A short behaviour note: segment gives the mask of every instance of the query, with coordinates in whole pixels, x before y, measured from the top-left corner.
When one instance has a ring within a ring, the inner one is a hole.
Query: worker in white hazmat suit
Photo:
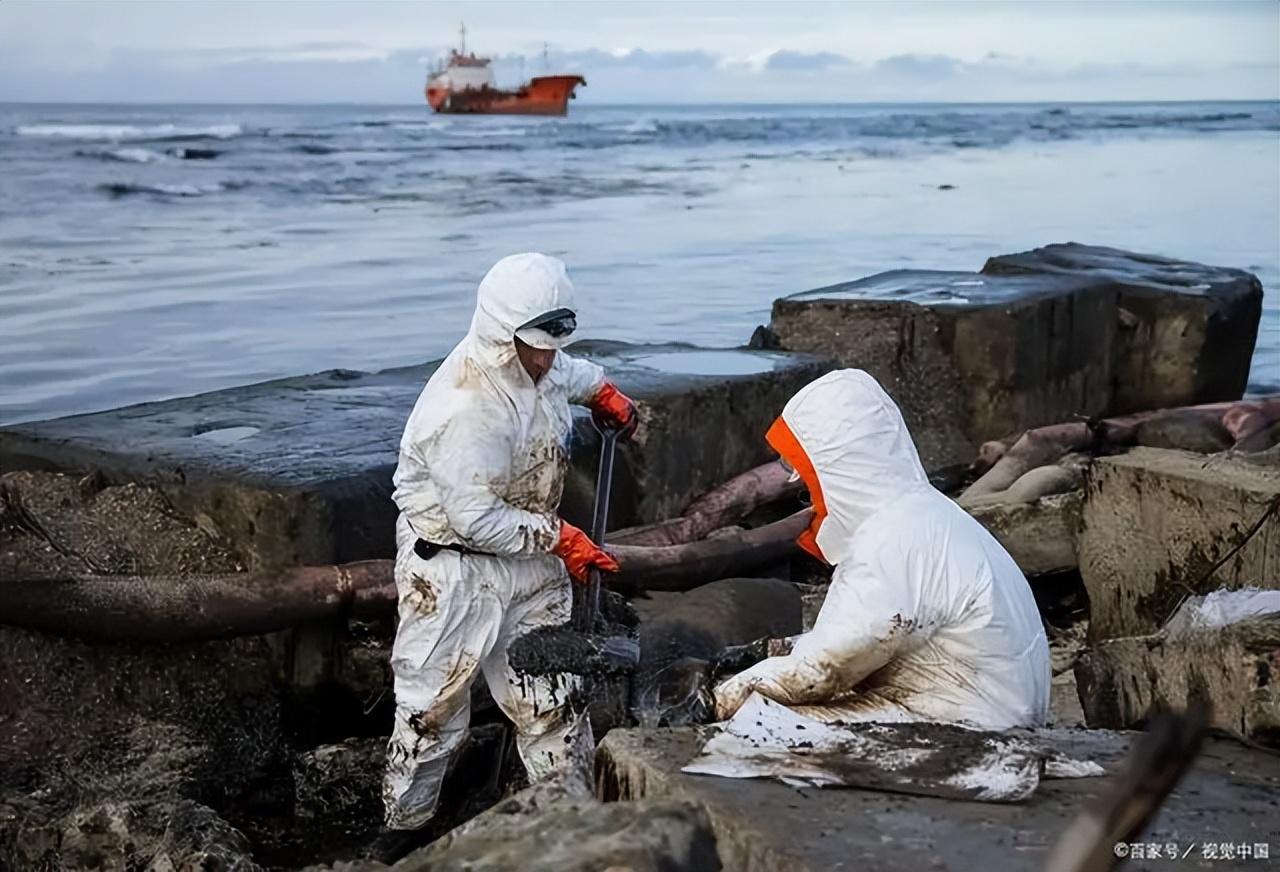
[[[601,367],[558,351],[576,327],[572,285],[560,260],[539,254],[518,254],[500,260],[481,281],[470,331],[432,375],[412,411],[401,441],[393,498],[399,508],[395,578],[399,594],[398,627],[392,655],[397,706],[384,783],[386,829],[369,852],[385,862],[413,847],[413,837],[433,816],[449,762],[467,737],[471,683],[482,674],[498,706],[516,727],[518,751],[533,781],[560,770],[587,766],[594,748],[586,715],[570,705],[578,684],[572,675],[533,678],[512,673],[506,653],[512,640],[535,628],[566,623],[571,611],[570,575],[584,581],[591,566],[615,572],[618,564],[581,531],[558,518],[572,421],[570,403],[589,405],[601,424],[629,431],[636,425],[635,405],[605,378]]]
[[[899,409],[871,376],[857,369],[829,373],[797,392],[767,434],[767,441],[808,488],[815,512],[811,526],[797,541],[806,551],[836,567],[829,591],[812,630],[794,639],[789,655],[770,657],[715,687],[717,717],[729,719],[753,692],[825,721],[932,721],[960,723],[994,729],[1044,723],[1048,709],[1050,670],[1046,637],[1029,585],[1009,554],[979,523],[930,485]]]

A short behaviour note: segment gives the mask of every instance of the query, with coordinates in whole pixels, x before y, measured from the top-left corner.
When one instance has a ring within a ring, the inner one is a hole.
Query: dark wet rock
[[[154,869],[183,869],[256,870],[246,837],[204,802],[226,803],[229,787],[237,798],[244,793],[236,774],[244,764],[224,745],[216,749],[186,728],[136,716],[102,724],[117,731],[114,737],[101,736],[94,747],[77,747],[74,727],[65,730],[68,753],[38,754],[32,759],[0,758],[0,868],[96,869],[133,870],[154,859]],[[110,717],[112,713],[103,706],[97,716]],[[233,773],[222,777],[218,767],[225,767]]]
[[[900,270],[781,298],[774,303],[771,327],[787,349],[830,355],[842,365],[864,369],[876,377],[901,408],[928,471],[967,466],[982,443],[1033,426],[1106,411],[1110,402],[1115,321],[1115,291],[1096,279],[1071,276],[997,276],[978,273]]]
[[[1280,588],[1280,468],[1248,462],[1245,458],[1224,455],[1209,457],[1189,452],[1138,447],[1127,454],[1095,460],[1088,476],[1079,544],[1080,572],[1088,591],[1091,610],[1090,640],[1096,642],[1113,638],[1151,634],[1159,630],[1185,596],[1250,586]]]
[[[705,691],[712,664],[728,646],[740,645],[764,638],[783,638],[802,631],[802,605],[800,591],[789,582],[765,578],[740,578],[717,581],[684,593],[655,593],[635,604],[640,615],[640,660],[633,683],[631,707],[633,715],[645,725],[692,723],[700,720],[699,696]]]
[[[392,867],[395,872],[499,872],[518,869],[532,872],[593,872],[616,869],[637,872],[715,872],[721,868],[714,837],[704,811],[688,803],[670,800],[606,803],[568,793],[554,785],[537,785],[509,798],[432,845],[414,853]]]
[[[1066,243],[990,258],[982,272],[993,275],[1051,275],[1077,277],[1103,282],[1116,293],[1117,318],[1116,345],[1113,368],[1114,388],[1109,410],[1118,413],[1240,399],[1246,386],[1261,313],[1262,287],[1257,277],[1243,270],[1212,266],[1104,247]]]
[[[1159,713],[1185,711],[1192,703],[1207,703],[1211,708],[1213,726],[1280,748],[1280,618],[1249,619],[1221,627],[1204,627],[1185,632],[1163,632],[1156,636],[1110,639],[1096,644],[1081,654],[1074,668],[1087,721],[1091,727],[1138,729]]]
[[[179,872],[183,870],[215,870],[219,872],[258,872],[262,868],[253,861],[247,838],[209,808],[189,800],[172,803],[145,803],[109,802],[76,811],[62,822],[58,859],[61,868],[126,872],[140,868],[162,872]]]
[[[389,496],[397,446],[409,410],[436,363],[370,373],[336,370],[100,413],[0,428],[0,465],[7,469],[100,470],[109,481],[142,481],[159,486],[175,509],[231,544],[251,566],[337,563],[392,554],[395,510]],[[770,458],[761,435],[792,393],[828,368],[816,358],[778,352],[592,341],[576,343],[572,351],[601,363],[626,392],[640,401],[642,426],[635,439],[620,449],[615,475],[611,516],[617,528],[676,515],[696,495]],[[562,506],[566,517],[588,527],[595,482],[597,433],[584,416],[576,428],[574,461]]]

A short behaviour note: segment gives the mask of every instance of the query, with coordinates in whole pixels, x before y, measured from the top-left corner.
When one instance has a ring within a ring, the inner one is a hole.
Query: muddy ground
[[[337,642],[347,687],[331,679],[300,682],[310,629],[187,644],[94,643],[0,626],[0,869],[285,868],[350,853],[376,829],[380,815],[378,781],[390,714],[383,695],[390,620],[351,626]],[[223,573],[243,570],[241,559],[217,533],[181,516],[155,489],[132,485],[109,486],[94,478],[23,472],[0,475],[0,584],[20,577],[49,579],[51,597],[57,594],[57,579],[80,574],[122,575]]]

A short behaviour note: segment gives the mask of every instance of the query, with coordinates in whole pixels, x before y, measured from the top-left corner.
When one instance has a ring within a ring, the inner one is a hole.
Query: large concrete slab
[[[236,546],[252,566],[336,562],[388,555],[393,551],[394,507],[389,498],[400,432],[420,390],[439,362],[372,373],[336,370],[104,412],[0,428],[0,469],[100,470],[112,480],[136,480],[159,484],[179,510],[214,528]],[[679,511],[693,496],[770,456],[762,435],[788,397],[830,367],[814,356],[765,351],[700,349],[684,345],[634,345],[617,342],[579,342],[572,351],[603,364],[620,386],[640,402],[643,425],[635,441],[622,450],[616,472],[612,518],[617,526],[649,522]],[[594,430],[584,417],[577,428],[573,471],[567,482],[563,510],[570,519],[586,527],[595,480]]]
[[[1166,449],[1136,448],[1123,455],[1095,460],[1088,473],[1079,544],[1080,571],[1090,599],[1090,638],[1093,642],[1120,637],[1156,633],[1186,596],[1249,586],[1280,588],[1280,466],[1268,466],[1225,455],[1210,456]]]
[[[1280,747],[1280,620],[1254,619],[1223,627],[1206,627],[1185,632],[1148,637],[1106,640],[1084,651],[1074,667],[1087,723],[1092,727],[1136,729],[1157,713],[1184,710],[1194,701],[1210,703],[1214,726]]]
[[[831,356],[844,366],[863,368],[875,376],[900,406],[925,463],[931,471],[971,463],[980,443],[1034,426],[1105,411],[1110,401],[1115,320],[1115,291],[1096,279],[1067,276],[999,276],[965,272],[898,270],[782,298],[774,302],[771,326],[785,348]]]
[[[991,275],[1052,275],[1078,277],[1103,282],[1116,291],[1119,310],[1114,368],[1115,388],[1110,411],[1123,412],[1240,399],[1246,386],[1261,313],[1263,291],[1259,278],[1243,270],[1212,266],[1098,246],[1066,243],[990,258],[982,272]]]
[[[1015,804],[968,802],[858,790],[796,790],[775,782],[688,775],[679,771],[702,745],[696,729],[615,731],[605,738],[597,755],[598,782],[607,796],[629,799],[644,797],[677,799],[700,803],[709,814],[724,868],[743,872],[795,872],[873,869],[883,872],[931,870],[1042,870],[1051,848],[1073,818],[1111,785],[1111,778],[1042,781],[1030,800]],[[1273,852],[1280,838],[1280,819],[1275,814],[1275,796],[1280,783],[1280,761],[1273,755],[1249,750],[1233,742],[1213,740],[1143,834],[1143,842],[1178,843],[1184,850],[1197,845],[1188,866],[1198,868],[1200,842],[1269,843]]]

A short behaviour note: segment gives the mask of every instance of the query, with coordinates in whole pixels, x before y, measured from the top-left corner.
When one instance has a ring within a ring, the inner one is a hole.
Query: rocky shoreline
[[[1134,737],[1093,730],[1141,730],[1157,713],[1208,705],[1218,734],[1149,836],[1171,842],[1215,837],[1280,845],[1274,813],[1280,763],[1245,742],[1280,748],[1280,618],[1262,616],[1175,633],[1166,626],[1187,598],[1280,583],[1280,397],[1242,398],[1260,315],[1261,284],[1246,272],[1069,243],[990,259],[979,273],[893,272],[779,299],[771,322],[739,350],[581,341],[572,350],[601,362],[641,406],[641,431],[619,455],[613,515],[616,529],[677,519],[710,489],[771,459],[761,435],[791,393],[836,365],[867,369],[901,405],[931,476],[1003,542],[1030,579],[1054,648],[1054,722],[1111,743],[1093,750],[1112,773]],[[262,579],[265,591],[299,569],[392,557],[390,477],[403,420],[432,364],[374,373],[334,371],[88,415],[0,428],[0,604],[0,726],[0,869],[375,869],[351,858],[379,824],[381,757],[390,725],[389,649],[395,615],[384,595],[364,597],[339,573],[340,598],[296,621],[197,634],[176,618],[214,578]],[[744,577],[636,600],[642,656],[637,674],[612,678],[591,711],[601,744],[596,785],[523,786],[502,719],[483,689],[475,691],[473,737],[436,825],[443,838],[395,869],[641,869],[910,868],[1039,868],[1068,820],[1115,777],[1054,782],[1014,809],[865,790],[797,792],[777,784],[682,774],[706,727],[680,726],[686,671],[727,646],[795,633],[821,602],[825,573],[805,557],[771,552]],[[93,631],[125,592],[175,616],[169,637],[103,638]],[[580,420],[563,513],[584,524],[594,480],[594,430]],[[792,492],[777,493],[699,539],[759,531],[802,508]],[[33,625],[32,589],[78,612]],[[974,486],[981,475],[1033,456],[999,487]],[[89,578],[99,600],[70,597]],[[1050,433],[1028,454],[1019,436]]]

